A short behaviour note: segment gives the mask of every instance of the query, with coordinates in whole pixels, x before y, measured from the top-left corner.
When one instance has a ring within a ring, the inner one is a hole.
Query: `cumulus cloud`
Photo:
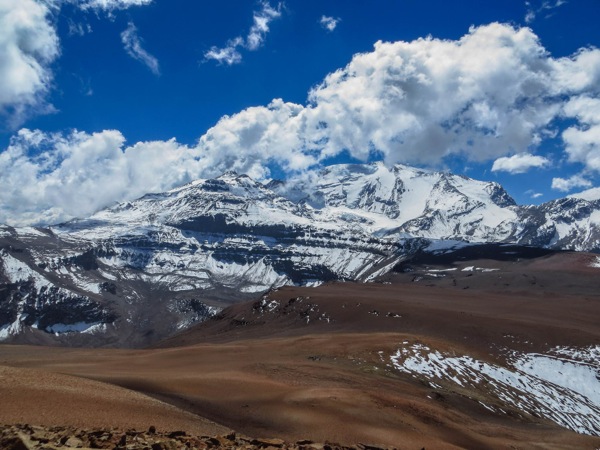
[[[253,13],[253,23],[246,38],[239,36],[228,41],[224,47],[213,46],[204,54],[205,60],[214,60],[221,64],[231,65],[240,63],[243,59],[239,49],[244,48],[250,51],[255,51],[262,46],[270,29],[269,26],[271,22],[281,16],[282,3],[278,3],[277,7],[272,7],[267,1],[261,2],[261,9]]]
[[[341,19],[323,15],[320,19],[319,22],[323,28],[330,32],[334,31],[341,20]]]
[[[466,161],[496,161],[496,170],[516,171],[548,164],[544,158],[534,155],[536,149],[547,139],[562,139],[568,160],[583,164],[587,173],[597,169],[598,148],[593,134],[598,124],[600,88],[600,51],[593,48],[582,49],[570,57],[552,58],[530,29],[495,23],[474,28],[458,40],[442,40],[429,37],[408,42],[376,43],[373,51],[355,55],[347,66],[332,73],[310,91],[306,104],[294,104],[278,98],[265,106],[256,106],[222,118],[191,147],[180,145],[176,141],[140,143],[126,148],[123,136],[114,130],[93,134],[77,133],[67,136],[42,135],[29,131],[19,134],[0,160],[0,170],[15,178],[1,186],[4,216],[0,220],[23,221],[25,216],[48,222],[52,205],[59,205],[55,217],[79,216],[118,200],[130,199],[146,191],[166,189],[191,179],[217,176],[228,168],[261,179],[270,179],[272,167],[289,175],[304,174],[342,152],[360,160],[367,160],[375,154],[389,163],[443,165],[447,157],[458,155]],[[555,178],[553,189],[565,190],[590,186],[590,181],[580,175],[567,179]],[[83,201],[69,200],[70,204],[48,194],[55,189],[62,193],[63,185],[73,192],[82,192]],[[135,175],[138,165],[148,172],[144,175]],[[13,186],[27,186],[18,191]]]
[[[46,133],[22,129],[12,140],[9,148],[0,154],[0,171],[3,175],[0,179],[0,223],[19,225],[30,223],[54,223],[75,217],[88,215],[119,200],[138,197],[148,192],[160,192],[198,177],[199,170],[194,151],[171,140],[163,142],[141,142],[129,147],[125,147],[125,139],[119,131],[111,130],[91,134],[75,131],[67,135]]]
[[[512,154],[528,153],[549,136],[556,134],[552,124],[557,117],[566,117],[575,113],[564,107],[566,98],[592,92],[599,87],[600,51],[592,48],[581,50],[572,57],[555,59],[550,56],[530,29],[497,24],[470,29],[467,35],[456,41],[427,38],[410,42],[376,43],[373,52],[355,55],[347,66],[330,74],[310,92],[307,106],[299,106],[290,121],[293,126],[275,127],[281,141],[296,143],[297,147],[287,149],[286,155],[304,160],[309,156],[317,162],[347,150],[354,158],[365,160],[375,152],[380,153],[387,162],[399,162],[437,164],[449,155],[462,154],[471,160],[484,161]],[[265,106],[231,116],[214,128],[236,127],[241,120],[246,127],[270,130],[268,121],[275,113]],[[240,155],[248,152],[242,147],[238,147]]]
[[[277,163],[292,171],[313,165],[344,152],[360,160],[367,160],[376,153],[389,163],[441,164],[446,156],[461,155],[472,161],[499,160],[494,168],[515,173],[533,167],[545,167],[550,161],[532,153],[544,140],[557,136],[556,119],[576,119],[579,124],[561,135],[572,161],[580,161],[591,167],[595,164],[596,147],[591,145],[598,106],[589,100],[600,95],[600,50],[593,48],[582,49],[570,57],[552,58],[532,30],[495,23],[471,28],[468,34],[455,41],[425,38],[409,42],[377,42],[373,51],[355,55],[347,66],[328,75],[323,82],[310,91],[307,105],[292,105],[279,100],[266,107],[254,107],[224,118],[200,140],[209,154],[223,155],[222,161],[237,165],[229,155],[238,155],[242,159],[263,161],[263,166],[277,157]]]
[[[544,157],[525,153],[521,153],[508,157],[502,157],[495,160],[491,169],[493,172],[500,171],[504,171],[513,174],[518,174],[527,172],[532,168],[540,168],[548,166],[550,164],[550,160]]]
[[[150,54],[142,47],[142,43],[140,38],[138,35],[136,26],[131,22],[129,22],[127,29],[122,32],[121,35],[122,42],[127,53],[133,58],[139,61],[145,65],[156,75],[160,75],[159,61],[154,56]]]
[[[471,159],[483,161],[512,153],[521,153],[540,142],[550,123],[560,111],[561,100],[558,96],[575,88],[566,81],[566,70],[583,71],[577,60],[567,58],[563,61],[551,59],[535,35],[529,28],[516,29],[508,25],[493,24],[475,28],[457,42],[426,38],[410,42],[376,43],[373,52],[356,55],[346,67],[327,76],[324,82],[310,93],[310,115],[315,122],[327,124],[325,153],[333,154],[343,147],[362,160],[371,146],[381,151],[388,161],[433,162],[451,154],[463,153]],[[585,49],[579,57],[593,52],[593,65],[600,68],[600,51]],[[583,79],[579,89],[587,88],[590,83]]]
[[[318,160],[314,153],[305,148],[306,119],[305,115],[306,111],[302,105],[287,103],[280,99],[275,99],[266,107],[253,107],[231,116],[225,116],[200,139],[198,144],[199,152],[203,157],[203,173],[209,176],[216,176],[226,170],[231,169],[260,179],[268,178],[270,174],[267,164],[270,162],[278,165],[288,173],[303,171],[316,164]]]
[[[575,175],[567,179],[558,177],[557,178],[553,178],[551,188],[563,192],[568,192],[577,188],[588,188],[592,186],[592,183],[587,179],[580,175]]]
[[[59,40],[55,28],[51,20],[51,9],[46,3],[29,0],[1,0],[0,5],[0,115],[7,118],[10,127],[17,126],[32,112],[46,111],[52,108],[44,102],[44,96],[51,87],[52,77],[51,64],[60,54]]]
[[[578,124],[568,128],[561,134],[564,142],[569,161],[582,163],[589,169],[596,171],[600,171],[600,99],[585,95],[573,98],[567,102],[564,108],[564,116],[577,119]]]

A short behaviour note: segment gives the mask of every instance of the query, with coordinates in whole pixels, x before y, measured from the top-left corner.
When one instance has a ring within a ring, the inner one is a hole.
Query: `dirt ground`
[[[496,416],[459,391],[436,390],[406,375],[392,371],[379,356],[392,353],[405,340],[421,342],[438,349],[472,355],[491,362],[503,359],[499,347],[539,353],[556,346],[600,345],[600,269],[589,268],[590,255],[564,254],[515,262],[486,260],[451,262],[443,266],[416,266],[373,284],[336,283],[315,288],[286,287],[269,294],[264,300],[236,305],[213,320],[166,341],[157,348],[139,350],[46,348],[27,346],[0,346],[0,424],[22,423],[86,427],[156,428],[203,434],[221,434],[230,429],[252,436],[280,438],[292,442],[302,439],[337,442],[347,445],[366,443],[416,449],[488,448],[599,449],[600,438],[578,435],[542,418],[519,416],[518,411]],[[495,271],[462,271],[470,265]]]

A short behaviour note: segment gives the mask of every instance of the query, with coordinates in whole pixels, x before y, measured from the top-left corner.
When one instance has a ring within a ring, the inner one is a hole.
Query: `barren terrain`
[[[575,433],[542,414],[532,414],[506,402],[492,392],[442,378],[433,382],[396,364],[401,349],[424,348],[457,358],[467,356],[482,365],[505,368],[513,354],[542,354],[562,348],[592,348],[600,345],[600,269],[592,267],[596,256],[585,254],[514,255],[505,257],[481,259],[480,255],[458,254],[449,259],[415,260],[374,284],[336,283],[314,288],[285,287],[253,302],[236,305],[223,311],[219,316],[153,348],[140,350],[47,348],[27,346],[0,346],[0,424],[26,423],[49,426],[116,427],[146,430],[152,425],[162,430],[179,430],[199,434],[222,434],[232,430],[253,436],[266,436],[294,442],[302,438],[350,445],[369,443],[400,448],[600,448],[600,437]],[[598,368],[595,360],[588,365]]]

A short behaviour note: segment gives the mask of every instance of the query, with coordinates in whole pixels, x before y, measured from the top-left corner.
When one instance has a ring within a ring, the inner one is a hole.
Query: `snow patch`
[[[33,227],[20,227],[22,228],[18,228],[18,231],[19,235],[33,236],[38,237],[48,237],[48,234],[41,231]]]
[[[467,266],[460,270],[463,272],[472,272],[479,271],[483,273],[493,272],[501,270],[498,268],[484,268],[472,266]]]
[[[430,240],[428,246],[426,247],[426,251],[436,254],[443,253],[451,252],[459,249],[473,245],[469,243],[461,241],[451,240]]]
[[[95,294],[101,294],[102,291],[99,283],[89,281],[79,278],[76,276],[72,276],[71,278],[74,284],[81,289],[87,292]]]
[[[260,302],[259,304],[262,312],[269,312],[271,313],[275,311],[279,306],[279,302],[275,300],[271,300],[266,297],[263,297]]]
[[[567,389],[577,392],[592,401],[595,405],[600,406],[600,362],[594,365],[547,355],[535,354],[525,354],[513,362],[513,366],[517,369],[525,373],[550,382]]]
[[[107,330],[106,329],[106,324],[101,322],[88,323],[86,322],[78,322],[71,324],[65,324],[59,323],[51,325],[45,328],[45,331],[57,335],[76,332],[79,333],[93,334]]]
[[[13,323],[3,325],[0,329],[0,341],[5,340],[14,335],[20,334],[23,328],[20,315]]]
[[[26,281],[33,281],[37,289],[38,289],[44,286],[51,286],[50,282],[40,274],[31,268],[25,263],[14,257],[7,252],[3,250],[0,253],[0,262],[2,265],[4,270],[4,274],[8,279],[10,283],[16,283]]]
[[[510,368],[475,359],[467,355],[458,356],[433,350],[425,345],[417,344],[405,344],[394,354],[390,358],[392,366],[398,371],[409,374],[416,378],[425,378],[428,382],[435,381],[450,382],[464,388],[475,389],[494,400],[485,405],[486,409],[504,410],[492,405],[499,403],[511,406],[534,416],[547,418],[562,426],[579,433],[600,436],[600,366],[538,354],[529,354],[515,355]]]
[[[563,356],[569,359],[594,365],[600,364],[600,345],[599,345],[580,348],[561,346],[553,348],[549,352],[550,355]]]

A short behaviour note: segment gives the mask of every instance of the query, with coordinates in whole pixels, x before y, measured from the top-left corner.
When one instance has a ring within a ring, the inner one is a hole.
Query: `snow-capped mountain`
[[[432,172],[401,165],[389,168],[380,163],[364,165],[341,165],[329,167],[318,174],[315,180],[288,184],[272,183],[272,188],[282,195],[313,206],[320,214],[333,220],[358,224],[370,233],[390,239],[421,237],[434,240],[456,240],[470,242],[506,242],[543,247],[581,251],[595,251],[600,249],[600,194],[593,189],[579,195],[553,201],[537,206],[519,206],[498,183],[480,181],[443,172]]]
[[[600,249],[600,201],[590,194],[584,198],[569,198],[535,206],[518,206],[500,185],[439,172],[428,172],[400,165],[389,168],[380,163],[365,165],[338,165],[326,169],[310,180],[263,183],[229,172],[215,179],[197,181],[167,192],[153,194],[100,211],[91,217],[48,228],[0,228],[0,339],[46,342],[52,339],[62,342],[141,345],[153,341],[206,318],[225,305],[286,284],[315,284],[335,280],[371,280],[386,272],[417,249],[427,248],[431,240],[476,242],[505,242],[554,248],[594,251]]]
[[[514,201],[498,183],[482,182],[441,172],[429,172],[401,165],[386,168],[381,162],[368,165],[343,165],[330,167],[321,173],[313,189],[306,189],[308,193],[307,202],[321,209],[323,214],[331,216],[360,216],[363,222],[369,223],[367,229],[379,235],[392,236],[418,236],[436,239],[453,239],[474,241],[503,240],[509,234],[503,231],[502,225],[516,220],[518,214],[508,207],[516,205]]]

